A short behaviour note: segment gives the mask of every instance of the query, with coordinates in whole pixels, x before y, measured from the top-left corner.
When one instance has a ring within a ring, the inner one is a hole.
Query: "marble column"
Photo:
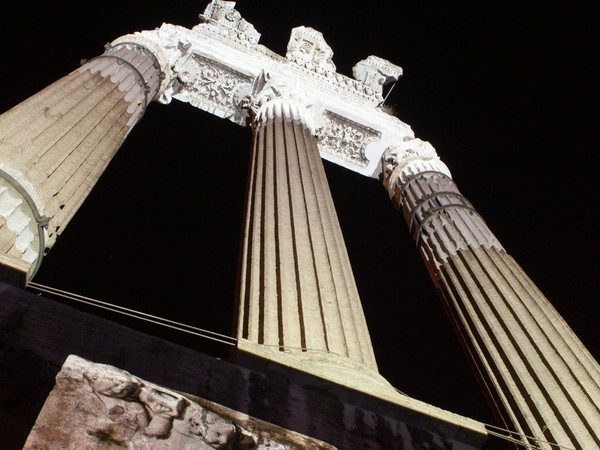
[[[384,183],[394,204],[403,214],[431,277],[439,292],[448,314],[481,382],[486,395],[506,427],[533,438],[523,438],[527,443],[544,448],[557,448],[550,443],[573,449],[599,448],[600,444],[600,369],[598,364],[558,313],[517,263],[504,249],[472,205],[458,190],[446,166],[436,157],[432,147],[416,139],[389,148],[383,156]]]
[[[34,275],[44,253],[49,250],[84,200],[132,128],[141,118],[148,105],[159,93],[164,75],[156,56],[146,48],[131,42],[108,45],[104,54],[85,63],[79,68],[0,116],[0,276],[17,284],[23,284]]]
[[[259,108],[253,121],[253,151],[250,169],[246,216],[243,235],[237,337],[278,357],[277,353],[290,355],[298,360],[312,357],[341,358],[376,372],[376,364],[369,334],[345,246],[314,135],[311,129],[309,114],[300,103],[275,98]]]

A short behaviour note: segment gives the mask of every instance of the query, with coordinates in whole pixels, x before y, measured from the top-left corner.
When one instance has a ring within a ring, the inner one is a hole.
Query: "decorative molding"
[[[164,54],[161,60],[168,61],[169,82],[158,101],[167,103],[174,98],[244,126],[248,124],[248,108],[256,108],[258,98],[248,97],[263,75],[268,73],[271,87],[287,86],[290,97],[303,103],[310,116],[306,122],[314,124],[313,130],[323,129],[320,136],[322,157],[366,176],[377,178],[381,169],[380,158],[387,147],[405,138],[413,138],[414,134],[408,125],[383,110],[382,85],[396,81],[402,72],[401,68],[381,58],[372,56],[354,65],[354,78],[336,72],[332,50],[319,31],[304,26],[293,29],[285,57],[277,54],[258,43],[260,35],[234,8],[235,2],[213,0],[200,17],[201,23],[190,29],[165,23],[158,29],[135,33],[142,45],[149,40]],[[334,143],[336,133],[343,139]],[[344,120],[333,119],[331,113]]]
[[[291,35],[287,48],[286,59],[304,68],[314,72],[320,75],[332,76],[336,73],[336,68],[332,60],[333,56],[333,51],[325,41],[321,32],[308,27],[301,26],[293,29]]]
[[[261,34],[257,32],[253,25],[242,18],[240,13],[234,8],[236,3],[232,1],[213,0],[206,8],[203,14],[199,16],[203,23],[196,27],[203,27],[210,32],[214,32],[217,35],[234,41],[245,46],[256,47],[260,39]]]
[[[433,171],[442,173],[451,178],[451,173],[447,166],[441,161],[434,148],[429,142],[416,138],[406,138],[388,147],[381,158],[383,182],[391,197],[397,194],[396,190],[404,184],[405,180],[419,173],[429,171]]]
[[[191,105],[224,118],[235,117],[239,112],[239,104],[245,96],[250,93],[253,79],[223,64],[197,54],[193,54],[187,60],[178,73],[177,78],[180,84],[178,91]]]
[[[317,132],[316,137],[320,152],[329,154],[334,157],[351,163],[361,167],[367,167],[370,160],[366,157],[365,150],[368,144],[378,141],[381,137],[381,132],[348,119],[338,114],[329,111],[325,111],[323,118],[324,125]]]
[[[402,68],[393,64],[385,59],[372,55],[357,63],[353,68],[353,77],[365,85],[365,93],[375,95],[383,101],[383,86],[397,81],[402,74]]]

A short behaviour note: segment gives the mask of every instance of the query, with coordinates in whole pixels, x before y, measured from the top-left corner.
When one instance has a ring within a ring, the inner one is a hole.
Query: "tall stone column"
[[[309,361],[312,368],[320,360],[326,365],[343,365],[362,368],[376,373],[376,364],[368,330],[343,239],[308,113],[300,103],[276,98],[261,106],[253,119],[253,147],[242,249],[237,334],[245,350],[279,360],[285,357],[290,361]]]
[[[493,407],[504,421],[507,428],[532,437],[526,441],[542,448],[557,448],[550,443],[573,449],[590,449],[600,447],[600,369],[598,364],[558,313],[516,262],[504,249],[471,204],[459,192],[447,168],[437,157],[429,144],[416,139],[389,148],[383,156],[383,178],[393,203],[403,214],[431,277],[439,292],[448,314]]]
[[[139,121],[148,105],[160,92],[165,76],[157,55],[147,48],[126,39],[108,46],[104,54],[85,63],[81,67],[0,116],[0,276],[17,284],[23,284],[35,273],[43,254],[49,250],[84,200],[134,125]]]

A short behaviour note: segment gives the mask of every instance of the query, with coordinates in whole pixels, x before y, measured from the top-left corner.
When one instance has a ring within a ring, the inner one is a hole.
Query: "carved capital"
[[[172,73],[170,67],[170,59],[169,50],[164,46],[158,45],[155,40],[146,35],[147,33],[135,33],[122,36],[113,41],[109,46],[116,47],[122,45],[131,45],[140,48],[153,57],[156,68],[160,70],[160,84],[155,98],[163,103],[169,103],[171,99],[169,93],[169,88],[173,81]]]
[[[315,129],[313,115],[309,110],[310,107],[308,98],[303,97],[301,92],[298,92],[288,85],[274,78],[270,73],[262,72],[255,82],[253,87],[252,94],[245,99],[247,107],[253,116],[255,124],[259,124],[277,117],[281,117],[291,120],[295,120],[303,122],[311,131],[314,135]]]
[[[48,223],[49,219],[44,212],[44,203],[40,197],[34,185],[28,180],[26,175],[5,162],[0,162],[0,244],[5,248],[11,249],[0,258],[0,275],[3,280],[19,285],[25,285],[26,280],[33,277],[40,265],[48,240]]]
[[[409,138],[388,147],[382,156],[382,180],[391,197],[393,197],[397,186],[404,184],[406,179],[418,173],[428,171],[434,171],[442,173],[450,177],[451,175],[447,166],[441,161],[434,148],[429,142],[416,138]]]

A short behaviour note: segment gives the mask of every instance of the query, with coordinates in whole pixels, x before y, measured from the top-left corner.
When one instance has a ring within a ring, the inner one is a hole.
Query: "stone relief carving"
[[[321,147],[333,162],[367,176],[378,177],[381,169],[379,159],[389,144],[405,136],[415,136],[410,127],[381,107],[384,99],[382,86],[395,80],[401,75],[402,69],[381,58],[371,56],[356,64],[353,70],[354,78],[336,72],[332,50],[319,31],[306,27],[298,27],[292,30],[285,58],[258,44],[250,45],[259,35],[249,23],[243,20],[234,7],[235,2],[215,0],[209,4],[201,18],[203,22],[191,29],[165,23],[157,30],[138,33],[126,41],[139,42],[153,41],[146,48],[161,48],[171,74],[160,101],[166,103],[174,98],[241,125],[249,125],[249,111],[256,111],[262,102],[257,95],[267,98],[266,88],[260,92],[261,73],[268,72],[270,76],[267,87],[273,95],[303,103],[305,108],[313,117],[306,120],[314,131],[312,121],[320,126],[322,111],[335,111],[338,117],[345,117],[345,121],[330,119],[320,133]],[[370,152],[368,160],[364,153],[367,144]]]
[[[179,417],[184,406],[184,400],[174,395],[151,388],[143,387],[141,390],[138,398],[145,406],[151,416],[151,421],[143,432],[148,436],[164,437],[168,435],[172,420]]]
[[[450,176],[450,172],[446,165],[441,161],[434,148],[429,142],[416,138],[405,138],[405,139],[387,148],[382,157],[382,174],[385,180],[395,181],[395,179],[403,174],[406,176],[417,172],[429,170],[435,170]]]
[[[199,16],[202,23],[200,26],[211,29],[221,36],[230,38],[240,43],[250,46],[256,46],[260,39],[260,35],[254,27],[254,26],[241,17],[241,14],[234,8],[236,3],[232,1],[213,0],[206,8],[203,14]]]
[[[332,60],[333,55],[333,51],[325,41],[321,32],[308,27],[303,26],[292,29],[290,40],[287,47],[286,58],[298,65],[319,74],[332,75],[336,73],[336,68]]]
[[[212,449],[237,450],[296,449],[305,448],[304,443],[315,449],[331,449],[329,445],[240,414],[218,405],[203,400],[201,405],[186,396],[142,380],[123,370],[108,365],[93,363],[71,354],[56,379],[56,385],[47,400],[23,448],[29,450],[44,448],[83,449],[94,448],[127,448],[149,450],[193,450]],[[292,436],[289,440],[283,436]]]
[[[252,77],[242,74],[226,66],[194,53],[182,67],[178,75],[180,85],[178,89],[189,103],[196,107],[223,117],[234,117],[238,111],[238,105],[244,96],[250,92],[252,87]]]
[[[365,154],[365,150],[368,144],[379,140],[381,136],[380,132],[347,119],[330,111],[326,111],[323,118],[324,122],[324,126],[318,129],[316,136],[320,151],[334,156],[362,167],[365,167],[370,163]]]
[[[402,68],[393,64],[386,60],[376,56],[372,55],[357,63],[353,68],[353,74],[354,78],[364,84],[369,90],[366,91],[367,94],[373,94],[379,97],[383,102],[382,89],[384,85],[397,81],[402,74]]]

